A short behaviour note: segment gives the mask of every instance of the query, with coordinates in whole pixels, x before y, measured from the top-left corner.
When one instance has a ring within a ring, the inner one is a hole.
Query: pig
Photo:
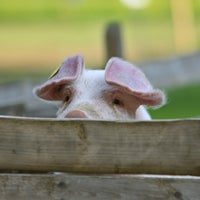
[[[139,68],[128,62],[117,57],[110,58],[106,65],[105,70],[93,70],[85,69],[84,58],[78,54],[65,59],[60,68],[43,84],[34,89],[34,94],[41,99],[49,101],[60,101],[61,103],[57,113],[57,117],[62,119],[65,118],[79,118],[103,120],[151,120],[151,117],[145,107],[157,107],[163,105],[165,102],[165,95],[160,89],[154,89],[144,74]]]

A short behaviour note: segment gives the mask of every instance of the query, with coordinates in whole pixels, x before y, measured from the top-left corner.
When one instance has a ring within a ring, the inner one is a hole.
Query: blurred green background
[[[50,74],[61,63],[64,58],[77,53],[84,55],[87,67],[103,67],[106,60],[105,41],[105,31],[106,27],[109,23],[116,22],[120,23],[122,30],[122,35],[125,59],[134,62],[147,62],[152,60],[165,59],[175,56],[189,54],[199,51],[200,45],[200,27],[198,26],[200,21],[200,0],[135,0],[130,1],[110,0],[36,0],[19,0],[15,1],[7,0],[0,0],[0,76],[1,82],[16,79],[21,79],[25,77],[33,78]],[[200,117],[200,110],[199,106],[200,98],[200,88],[199,84],[178,88],[173,88],[166,91],[169,100],[167,105],[157,111],[150,111],[154,118],[173,118]]]

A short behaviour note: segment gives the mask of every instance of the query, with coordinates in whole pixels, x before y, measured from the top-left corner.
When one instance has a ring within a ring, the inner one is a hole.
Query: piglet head
[[[82,73],[84,69],[84,60],[82,56],[80,55],[75,55],[64,60],[64,61],[58,69],[51,76],[47,82],[40,86],[35,88],[33,91],[39,98],[50,101],[69,101],[71,94],[67,89],[65,91],[65,86],[70,85],[72,85],[78,78]],[[64,117],[71,118],[87,118],[87,116],[83,111],[79,110],[73,110]]]
[[[84,67],[84,61],[82,56],[76,55],[65,60],[57,72],[45,83],[34,90],[35,94],[39,97],[46,100],[61,101],[62,103],[57,114],[59,118],[82,118],[105,119],[114,119],[126,120],[130,119],[145,120],[150,119],[150,116],[143,106],[143,105],[150,106],[161,106],[165,101],[165,97],[162,91],[153,88],[153,87],[142,72],[135,66],[125,61],[118,58],[111,58],[107,64],[105,70],[86,70]]]

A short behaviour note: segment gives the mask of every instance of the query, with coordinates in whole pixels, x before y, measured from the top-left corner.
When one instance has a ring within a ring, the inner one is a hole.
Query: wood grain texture
[[[30,118],[11,118],[2,116],[0,119],[0,170],[13,170],[43,172],[57,171],[66,172],[91,173],[105,173],[158,174],[181,175],[200,175],[200,119],[167,121],[127,122],[71,120],[46,119]]]
[[[0,199],[3,200],[55,200],[75,200],[79,199],[84,200],[126,200],[157,200],[155,199],[164,200],[199,200],[200,194],[200,177],[188,176],[158,176],[136,175],[86,175],[64,174],[57,175],[53,174],[48,174],[44,175],[38,174],[33,175],[25,174],[0,174]]]

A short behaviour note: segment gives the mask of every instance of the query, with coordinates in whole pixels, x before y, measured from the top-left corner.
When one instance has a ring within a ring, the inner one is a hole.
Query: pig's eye
[[[68,95],[67,95],[64,100],[66,102],[68,102],[70,100],[70,96]]]
[[[66,88],[63,93],[63,102],[68,103],[71,101],[73,93],[73,90],[69,89],[71,88]]]
[[[119,99],[115,98],[113,101],[113,104],[116,105],[121,105],[121,101]]]

